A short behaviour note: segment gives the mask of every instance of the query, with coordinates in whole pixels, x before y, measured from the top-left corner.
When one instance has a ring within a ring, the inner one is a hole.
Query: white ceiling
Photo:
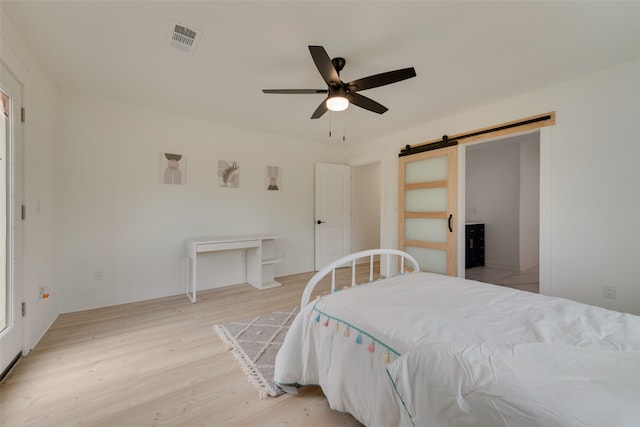
[[[565,2],[351,1],[112,1],[2,0],[2,14],[6,12],[59,88],[114,99],[191,116],[317,142],[341,141],[344,132],[347,143],[355,144],[438,118],[628,61],[640,58],[640,1]],[[400,68],[414,66],[418,77],[361,93],[390,108],[381,116],[353,106],[343,113],[325,114],[320,120],[309,119],[324,95],[266,95],[260,89],[301,88],[326,88],[309,54],[308,45],[323,45],[331,57],[342,56],[348,61],[340,76],[346,81]],[[194,54],[184,53],[167,45],[173,20],[203,32]],[[331,126],[335,137],[327,137]]]

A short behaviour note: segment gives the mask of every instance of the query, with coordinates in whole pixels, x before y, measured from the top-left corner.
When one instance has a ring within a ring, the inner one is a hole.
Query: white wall
[[[314,166],[315,161],[344,162],[342,151],[337,148],[243,130],[116,102],[75,94],[66,94],[61,101],[62,141],[55,153],[57,177],[56,196],[59,203],[57,221],[55,225],[58,256],[56,267],[63,312],[178,294],[184,290],[185,260],[185,242],[186,238],[251,233],[276,233],[283,237],[278,243],[278,254],[283,261],[276,265],[276,276],[313,270]],[[220,276],[220,264],[242,266],[242,252],[218,256],[212,255],[199,258],[200,267],[212,274],[199,274],[201,289],[245,282],[243,275]],[[186,155],[186,186],[159,183],[159,156],[162,151]],[[218,185],[217,160],[238,160],[240,167],[240,188],[223,188]],[[264,181],[264,168],[268,165],[281,166],[283,175],[281,191],[267,191]],[[100,280],[94,280],[94,273],[98,268],[104,274]]]
[[[350,166],[355,167],[373,163],[378,163],[380,168],[379,172],[380,176],[380,248],[396,248],[398,239],[397,234],[397,205],[398,201],[397,188],[397,179],[398,169],[397,152],[388,148],[364,150],[346,160]],[[396,176],[395,180],[389,180],[391,176]],[[360,145],[359,147],[366,147],[369,145]]]
[[[380,248],[380,163],[375,163],[352,167],[352,251],[355,252],[369,249]]]
[[[24,334],[24,351],[33,348],[56,318],[58,314],[57,304],[59,300],[54,275],[55,240],[53,235],[55,210],[58,204],[54,196],[55,179],[53,154],[59,141],[59,132],[57,108],[58,91],[21,38],[14,25],[5,14],[0,12],[1,45],[0,50],[0,60],[17,78],[23,86],[23,101],[27,114],[27,119],[23,129],[23,183],[22,194],[27,213],[27,219],[23,223],[23,245],[21,254],[23,266],[23,301],[27,303],[27,315],[23,320]],[[39,290],[40,286],[49,286],[53,296],[47,300],[39,300]]]
[[[541,292],[623,311],[640,314],[640,290],[635,269],[638,255],[640,204],[638,192],[637,160],[640,156],[638,137],[640,133],[640,78],[640,60],[625,64],[452,116],[432,119],[421,126],[350,148],[349,156],[356,159],[366,156],[367,151],[375,152],[388,162],[395,162],[396,168],[382,168],[382,178],[390,201],[381,217],[381,241],[391,241],[397,230],[397,154],[402,147],[438,138],[444,134],[455,134],[556,110],[557,122],[555,127],[541,131],[541,204],[540,208]],[[606,283],[617,287],[617,300],[603,299],[603,287]]]
[[[126,104],[58,91],[34,58],[5,13],[2,17],[2,61],[17,74],[24,85],[28,119],[25,128],[25,201],[28,216],[24,231],[24,299],[29,306],[25,325],[25,347],[32,347],[55,319],[58,313],[181,293],[184,285],[184,241],[187,237],[241,233],[273,232],[282,236],[277,249],[282,262],[276,265],[276,275],[313,270],[313,165],[316,161],[345,162],[342,149],[232,128],[211,122],[175,116]],[[159,184],[159,154],[163,151],[184,153],[187,157],[187,186],[172,186]],[[242,253],[218,258],[204,256],[199,276],[215,278],[199,285],[204,288],[241,281],[243,277],[210,275],[222,263],[242,264]],[[240,189],[221,189],[217,183],[217,159],[238,160],[241,166]],[[282,166],[283,182],[281,192],[265,191],[263,170],[266,165]],[[50,286],[52,297],[47,301],[38,301],[39,286]],[[95,270],[102,270],[101,280],[94,280]]]

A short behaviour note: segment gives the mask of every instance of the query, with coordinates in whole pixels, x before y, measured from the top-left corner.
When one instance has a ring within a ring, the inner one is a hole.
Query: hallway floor
[[[465,278],[472,280],[504,286],[535,293],[539,293],[539,270],[538,265],[529,269],[518,271],[509,269],[494,267],[482,266],[484,267],[475,267],[465,270]]]

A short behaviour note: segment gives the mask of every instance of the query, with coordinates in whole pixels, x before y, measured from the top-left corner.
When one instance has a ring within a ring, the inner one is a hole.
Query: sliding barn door
[[[407,252],[417,259],[422,270],[453,276],[457,275],[456,264],[457,177],[457,146],[448,147],[416,154],[400,157],[399,172],[399,207],[398,211],[399,223],[398,231],[399,239],[398,248]]]

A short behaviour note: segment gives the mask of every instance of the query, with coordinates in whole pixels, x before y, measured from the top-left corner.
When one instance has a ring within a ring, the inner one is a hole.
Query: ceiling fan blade
[[[388,111],[388,108],[369,98],[364,96],[357,93],[353,93],[346,94],[349,101],[355,105],[370,111],[375,112],[379,114],[383,114],[384,112]]]
[[[324,113],[328,111],[328,108],[326,104],[326,99],[322,101],[322,102],[317,108],[314,112],[311,117],[311,119],[317,119],[321,117]]]
[[[269,89],[262,89],[263,93],[274,94],[309,94],[324,93],[328,93],[328,89]]]
[[[325,49],[321,46],[309,46],[309,50],[318,70],[325,81],[330,87],[332,83],[340,83],[340,79],[338,73],[330,59]]]
[[[401,69],[378,74],[366,77],[352,81],[346,84],[350,91],[359,91],[373,88],[386,85],[404,80],[410,78],[415,77],[416,73],[414,67]]]

